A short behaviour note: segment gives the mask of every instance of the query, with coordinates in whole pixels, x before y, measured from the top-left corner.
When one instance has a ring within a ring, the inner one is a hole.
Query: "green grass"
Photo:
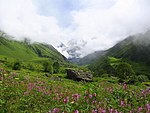
[[[14,71],[10,69],[9,70],[4,67],[4,64],[1,64],[0,69],[0,113],[49,113],[47,112],[54,113],[60,113],[64,112],[73,113],[77,113],[78,111],[81,113],[87,113],[85,112],[92,113],[90,112],[96,113],[96,109],[99,113],[104,112],[110,113],[110,111],[126,113],[132,111],[134,108],[134,112],[139,112],[144,113],[149,112],[150,97],[149,93],[150,89],[143,84],[139,84],[138,86],[122,84],[114,83],[115,78],[94,78],[94,82],[79,82],[70,80],[65,78],[66,74],[57,74],[50,76],[53,77],[62,76],[62,81],[52,80],[48,77],[44,76],[44,73],[40,72],[35,72],[23,69],[19,71]]]
[[[24,42],[17,41],[9,39],[2,37],[0,37],[0,55],[3,56],[10,58],[14,58],[22,61],[37,60],[37,59],[40,60],[40,59],[43,60],[43,58],[46,58],[52,61],[56,61],[55,60],[59,61],[64,62],[64,57],[55,49],[50,45],[43,44],[39,43],[27,44]]]

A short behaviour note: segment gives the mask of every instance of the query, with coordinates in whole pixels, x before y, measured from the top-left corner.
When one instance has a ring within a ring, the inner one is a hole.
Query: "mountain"
[[[100,70],[101,66],[106,59],[106,58],[111,57],[117,58],[118,59],[122,59],[122,60],[127,62],[131,64],[137,75],[138,74],[144,74],[149,75],[150,71],[149,68],[150,70],[150,31],[147,31],[147,32],[130,36],[123,40],[117,43],[116,45],[111,48],[107,50],[102,52],[98,52],[97,54],[94,53],[87,56],[82,59],[80,59],[80,61],[84,61],[84,64],[90,64],[90,66],[88,67],[92,68],[92,71],[99,70]],[[92,58],[88,56],[93,56],[93,58]],[[83,63],[78,63],[81,64]],[[88,59],[89,58],[91,59]]]
[[[68,57],[71,62],[75,62],[79,60],[78,59],[82,56],[82,52],[81,51],[83,47],[87,44],[87,42],[83,40],[79,40],[73,39],[69,41],[65,44],[61,43],[60,44],[57,48],[61,51],[61,53],[65,54],[67,57],[68,55]]]
[[[143,34],[139,34],[132,36],[129,37],[122,41],[118,43],[113,47],[108,50],[107,51],[107,56],[113,56],[119,58],[126,58],[132,61],[139,62],[144,62],[148,64],[149,61],[150,63],[150,31],[147,32]]]
[[[18,41],[11,39],[13,38],[9,36],[2,32],[0,32],[0,56],[17,59],[23,61],[32,61],[48,59],[48,60],[53,61],[65,62],[66,60],[66,58],[60,53],[51,45],[50,45],[43,43],[30,43],[28,39],[26,39],[23,41]]]
[[[82,58],[70,59],[68,60],[71,61],[73,63],[80,65],[84,65],[89,64],[93,62],[94,62],[99,59],[99,57],[103,56],[107,53],[104,51],[95,51],[95,52],[88,55]]]

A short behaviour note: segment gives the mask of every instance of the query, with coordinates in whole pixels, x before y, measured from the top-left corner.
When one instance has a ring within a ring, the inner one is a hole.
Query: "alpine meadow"
[[[40,0],[0,0],[0,113],[150,113],[150,14],[150,0],[82,0],[84,1],[76,0],[44,0],[46,1]]]

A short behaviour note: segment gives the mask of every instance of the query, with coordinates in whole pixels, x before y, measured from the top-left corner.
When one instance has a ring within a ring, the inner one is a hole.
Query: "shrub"
[[[115,67],[117,77],[118,77],[122,80],[120,81],[125,80],[129,78],[135,74],[134,70],[132,69],[131,65],[125,62],[122,62],[117,65]]]
[[[20,70],[21,69],[21,65],[20,62],[15,62],[13,66],[13,70]]]
[[[58,62],[54,62],[53,67],[54,73],[59,73],[60,67],[59,63]]]
[[[149,82],[149,80],[147,76],[143,75],[139,75],[138,77],[137,75],[137,80],[140,82]]]
[[[47,73],[53,74],[53,67],[49,62],[45,62],[43,65],[44,69],[44,72],[49,72]]]

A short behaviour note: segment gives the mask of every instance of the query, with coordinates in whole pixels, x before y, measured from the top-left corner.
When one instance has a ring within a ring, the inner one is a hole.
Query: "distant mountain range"
[[[82,58],[79,58],[80,54],[80,53],[77,52],[77,49],[80,49],[77,45],[76,41],[72,40],[73,41],[68,42],[67,46],[63,44],[60,45],[60,48],[64,49],[64,51],[67,51],[72,57],[69,59],[67,59],[60,53],[51,45],[46,44],[42,43],[31,43],[27,38],[23,41],[17,41],[13,40],[11,36],[9,36],[2,32],[0,32],[0,57],[5,57],[17,59],[24,61],[41,61],[45,59],[47,59],[52,62],[55,61],[64,62],[68,62],[65,60],[68,60],[74,63],[81,65],[87,65],[95,67],[98,69],[100,66],[103,58],[112,57],[122,59],[130,63],[133,67],[137,74],[149,74],[150,72],[150,31],[147,31],[147,32],[127,37],[127,38],[117,43],[116,45],[109,49],[104,51],[97,51],[86,56]],[[83,46],[85,42],[82,42],[80,46]],[[70,45],[72,47],[67,47]]]

